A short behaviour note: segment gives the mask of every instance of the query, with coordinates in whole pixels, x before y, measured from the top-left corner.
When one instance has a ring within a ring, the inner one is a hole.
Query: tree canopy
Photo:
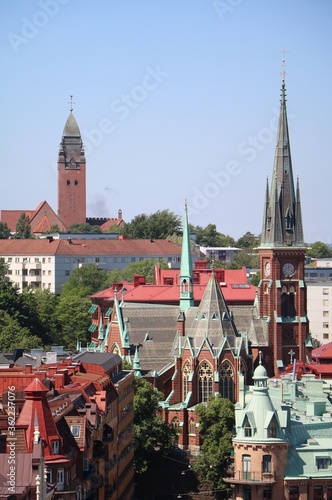
[[[83,298],[98,292],[109,287],[110,283],[108,271],[101,269],[99,269],[97,265],[91,263],[86,266],[76,268],[71,274],[67,282],[63,286],[61,294],[62,297],[69,294],[74,294]]]
[[[10,235],[10,230],[7,224],[7,223],[0,221],[0,239],[8,239]]]
[[[230,236],[224,234],[217,231],[215,224],[208,224],[204,229],[199,226],[193,227],[195,226],[190,226],[190,232],[196,233],[196,245],[207,247],[208,246],[217,247],[234,246],[235,240]]]
[[[310,246],[307,251],[307,255],[310,257],[319,259],[320,258],[331,258],[332,256],[332,248],[328,245],[327,244],[320,241],[318,241],[310,245]]]
[[[227,468],[227,460],[230,456],[232,447],[232,431],[235,421],[234,406],[229,399],[223,398],[218,394],[206,404],[201,404],[196,407],[195,411],[198,415],[200,426],[200,430],[203,440],[200,454],[194,464],[194,470],[198,475],[201,481],[211,481],[217,490],[221,490],[227,488],[222,478],[225,477],[225,471]]]
[[[23,212],[20,216],[18,220],[16,225],[16,229],[15,238],[20,239],[29,239],[31,236],[31,231],[30,218]]]
[[[135,431],[134,442],[135,447],[134,458],[134,462],[135,472],[139,474],[146,472],[150,462],[154,460],[157,456],[166,455],[171,452],[175,435],[174,429],[166,423],[162,421],[161,413],[158,404],[163,398],[162,394],[154,390],[151,384],[143,379],[135,378],[134,384],[134,427]]]
[[[132,239],[164,239],[174,234],[179,234],[182,230],[181,217],[166,209],[164,210],[155,212],[155,213],[148,215],[144,213],[136,216],[130,223],[125,224],[123,231],[125,235]]]
[[[88,223],[75,223],[77,224],[72,224],[68,229],[68,233],[76,234],[81,233],[102,233],[100,226],[96,225],[91,225]]]

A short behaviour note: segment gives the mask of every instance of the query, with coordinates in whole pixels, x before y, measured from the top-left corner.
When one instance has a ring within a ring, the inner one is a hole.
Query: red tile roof
[[[108,255],[134,255],[150,257],[152,258],[166,255],[171,256],[177,256],[181,255],[181,246],[176,243],[166,240],[155,240],[152,242],[149,240],[135,240],[123,239],[117,240],[109,239],[79,239],[61,240],[55,239],[50,242],[45,238],[43,239],[34,239],[22,240],[18,239],[0,240],[0,255],[19,255],[23,256],[30,255]]]
[[[332,341],[328,343],[324,344],[313,350],[311,354],[313,359],[317,360],[321,359],[324,360],[328,359],[332,359]]]

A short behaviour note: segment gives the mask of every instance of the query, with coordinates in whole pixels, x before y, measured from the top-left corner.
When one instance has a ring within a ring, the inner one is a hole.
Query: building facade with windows
[[[331,402],[322,380],[315,379],[314,375],[304,375],[299,382],[293,374],[269,381],[266,369],[260,364],[255,370],[253,378],[255,384],[245,393],[242,383],[239,400],[236,406],[236,434],[233,439],[234,455],[234,466],[225,480],[228,484],[232,485],[236,500],[270,500],[282,498],[286,500],[328,500],[332,498],[332,450],[329,437],[332,429]]]
[[[307,287],[308,299],[307,303],[308,309],[308,316],[310,320],[310,331],[312,338],[323,344],[329,343],[332,339],[332,281],[322,281],[316,280],[308,281],[307,279]]]
[[[27,287],[47,289],[56,294],[60,294],[63,285],[68,279],[73,270],[82,266],[93,264],[104,270],[123,269],[133,262],[137,262],[147,259],[162,260],[172,267],[180,268],[181,258],[181,246],[168,240],[139,240],[115,239],[80,239],[68,238],[67,240],[50,238],[25,240],[16,239],[0,240],[0,257],[8,267],[8,277],[22,290]]]

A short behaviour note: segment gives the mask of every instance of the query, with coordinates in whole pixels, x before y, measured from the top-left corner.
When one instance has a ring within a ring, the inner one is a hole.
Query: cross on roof
[[[70,104],[70,110],[72,113],[73,109],[73,104],[75,104],[75,102],[73,102],[73,95],[70,95],[70,102],[67,103]]]

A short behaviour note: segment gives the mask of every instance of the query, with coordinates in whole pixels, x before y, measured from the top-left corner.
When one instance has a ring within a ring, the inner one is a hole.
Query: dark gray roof
[[[113,353],[99,352],[86,352],[88,351],[77,354],[73,357],[73,361],[80,361],[83,365],[84,363],[91,364],[95,364],[103,367],[103,369],[107,372],[116,366],[122,361],[119,355]]]

